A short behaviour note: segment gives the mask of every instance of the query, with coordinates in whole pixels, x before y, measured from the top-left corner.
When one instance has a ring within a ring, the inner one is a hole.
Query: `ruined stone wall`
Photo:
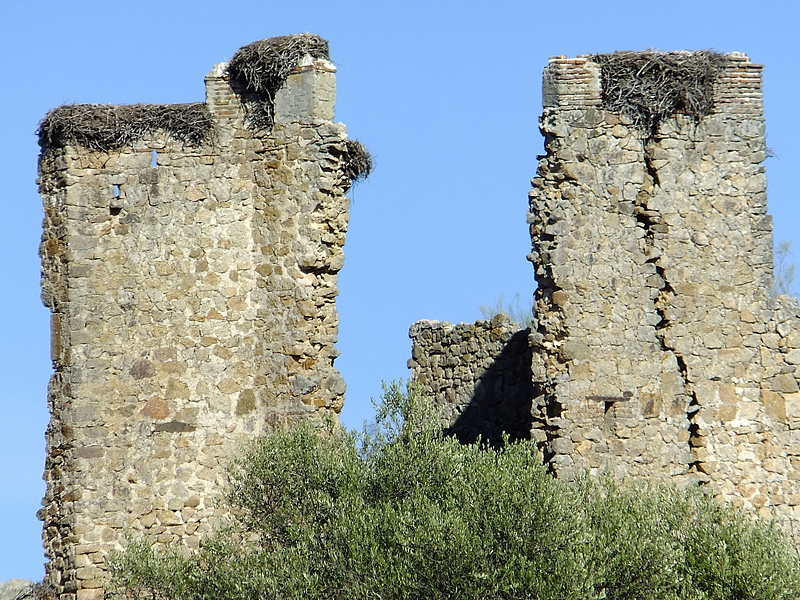
[[[537,282],[530,346],[533,353],[530,436],[541,440],[544,459],[558,477],[570,479],[580,472],[611,471],[619,475],[666,477],[708,485],[728,500],[748,504],[780,517],[794,529],[800,524],[798,454],[800,415],[798,307],[796,300],[771,295],[773,242],[766,201],[764,120],[761,93],[761,67],[736,53],[725,56],[715,83],[713,111],[699,120],[680,113],[664,120],[653,136],[636,128],[631,119],[604,106],[600,64],[589,56],[551,59],[544,75],[542,129],[546,146],[530,196],[531,255]],[[415,335],[415,363],[433,351],[424,340]],[[442,361],[468,362],[458,352]],[[417,370],[415,377],[430,380],[432,373]]]
[[[642,134],[618,114],[602,109],[599,66],[587,58],[569,59],[553,59],[545,72],[544,111],[541,120],[547,152],[540,165],[531,196],[532,259],[538,284],[535,305],[537,327],[532,337],[549,358],[547,378],[550,382],[547,453],[554,471],[566,479],[585,469],[596,471],[610,463],[619,474],[648,475],[656,470],[673,476],[684,473],[689,462],[687,407],[690,401],[677,356],[663,344],[659,327],[663,320],[656,303],[664,285],[653,240],[657,236],[666,240],[673,236],[644,203],[656,184],[646,161]]]
[[[51,419],[47,434],[46,493],[43,512],[48,580],[66,600],[102,598],[108,552],[121,546],[126,531],[194,549],[224,513],[219,503],[226,461],[251,438],[300,419],[336,417],[343,403],[344,383],[334,366],[338,323],[335,300],[348,216],[344,126],[332,122],[335,97],[334,68],[326,60],[310,60],[289,76],[276,98],[272,131],[254,131],[220,64],[205,79],[214,132],[205,143],[192,144],[159,130],[128,146],[102,152],[71,144],[43,150],[40,166],[40,185],[46,213],[42,246],[44,302],[52,309],[52,355],[55,371],[48,390]]]
[[[410,336],[413,341],[412,358],[409,362],[413,380],[431,393],[435,402],[442,410],[442,418],[449,431],[464,442],[471,443],[481,437],[484,442],[500,443],[505,432],[511,439],[528,439],[531,434],[533,379],[531,373],[532,357],[528,339],[529,330],[520,330],[518,325],[503,315],[499,315],[489,321],[479,321],[474,324],[427,321],[418,322],[411,326]]]

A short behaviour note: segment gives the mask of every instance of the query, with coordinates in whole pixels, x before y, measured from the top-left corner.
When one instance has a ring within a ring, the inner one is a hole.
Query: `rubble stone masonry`
[[[55,370],[48,389],[51,420],[47,433],[46,492],[42,514],[48,563],[46,579],[64,600],[89,600],[102,597],[108,553],[121,547],[126,532],[146,534],[158,542],[194,548],[223,515],[219,501],[226,462],[248,439],[300,419],[335,417],[342,407],[345,384],[334,366],[338,323],[335,301],[347,225],[350,181],[344,176],[345,126],[332,122],[335,98],[335,68],[323,59],[306,60],[288,78],[275,99],[275,123],[271,131],[254,131],[220,64],[208,75],[206,104],[214,123],[208,142],[192,145],[160,130],[117,150],[99,151],[71,144],[43,150],[40,165],[40,184],[45,213],[42,247],[44,303],[52,309],[52,358]]]
[[[127,532],[191,550],[226,516],[220,502],[226,462],[250,439],[301,420],[335,418],[342,407],[345,385],[334,365],[338,322],[335,301],[348,219],[347,191],[354,176],[345,128],[334,122],[335,68],[317,52],[301,59],[275,95],[268,131],[253,125],[245,93],[230,82],[224,65],[217,65],[206,79],[210,135],[203,140],[156,128],[128,143],[102,149],[68,141],[43,145],[39,180],[45,213],[42,246],[43,300],[52,310],[52,354],[43,517],[48,582],[62,600],[98,600],[104,596],[108,553],[122,547]],[[554,475],[567,481],[585,472],[661,478],[707,486],[722,497],[776,516],[800,536],[800,309],[796,300],[772,293],[772,224],[767,212],[761,68],[736,52],[720,59],[711,113],[698,118],[678,113],[662,120],[655,132],[642,132],[630,118],[604,106],[601,65],[590,56],[553,58],[545,70],[541,127],[546,145],[530,195],[531,259],[537,280],[532,327],[523,329],[502,317],[470,324],[423,321],[412,325],[412,377],[434,394],[449,430],[464,441],[534,438]]]
[[[570,479],[582,472],[665,478],[706,485],[723,498],[780,518],[796,534],[800,534],[800,314],[796,299],[772,294],[773,243],[763,163],[766,156],[760,65],[751,64],[745,54],[726,54],[715,82],[713,111],[699,120],[679,113],[663,121],[653,137],[638,131],[627,116],[603,108],[600,65],[589,56],[552,58],[544,72],[542,129],[546,146],[530,196],[531,259],[538,285],[534,303],[534,325],[529,336],[531,384],[515,402],[529,407],[527,437],[539,440],[543,459],[557,477]],[[463,365],[481,364],[481,371],[497,371],[509,330],[489,341],[485,333],[491,324],[457,325],[427,321],[412,326],[412,376],[432,390],[451,422],[492,433],[498,416],[472,407],[502,405],[502,397],[488,398],[478,378],[458,377]]]

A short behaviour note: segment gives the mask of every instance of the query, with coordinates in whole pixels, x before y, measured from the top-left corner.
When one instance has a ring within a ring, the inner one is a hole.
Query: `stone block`
[[[77,590],[76,595],[77,600],[104,600],[104,590],[98,585],[97,587],[89,588],[85,587]]]
[[[332,120],[334,116],[334,108],[336,98],[334,68],[330,62],[322,60],[317,60],[306,57],[307,63],[300,67],[300,71],[290,75],[275,97],[275,123],[296,122],[311,122],[321,120]]]
[[[779,393],[766,390],[762,390],[761,395],[767,415],[774,419],[783,423],[786,423],[786,404],[783,395]]]
[[[723,422],[727,421],[731,421],[737,418],[739,414],[738,407],[734,405],[726,404],[717,408],[717,412],[716,417],[718,420]]]
[[[800,392],[800,388],[794,375],[792,374],[779,374],[772,379],[770,383],[770,389],[775,392],[786,394],[791,394]]]
[[[790,422],[800,424],[800,393],[794,393],[790,394],[786,394],[783,396],[785,411],[787,418]]]

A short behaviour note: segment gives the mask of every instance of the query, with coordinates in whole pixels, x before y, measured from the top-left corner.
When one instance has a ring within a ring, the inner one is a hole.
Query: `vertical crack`
[[[644,161],[647,172],[651,179],[654,187],[660,187],[660,180],[658,175],[657,170],[653,162],[652,156],[647,151],[645,148],[644,157]],[[655,139],[649,144],[657,143]]]
[[[657,168],[652,158],[651,147],[659,141],[653,139],[647,142],[643,152],[646,174],[645,181],[636,199],[634,216],[645,232],[644,244],[646,253],[649,257],[645,264],[651,264],[656,272],[648,278],[647,283],[658,291],[653,300],[655,310],[660,319],[655,328],[656,336],[660,343],[662,350],[675,358],[683,387],[683,396],[688,399],[686,410],[686,416],[688,423],[688,450],[692,458],[687,467],[687,473],[705,474],[703,462],[697,458],[696,448],[703,446],[704,442],[699,432],[701,427],[696,420],[701,407],[689,381],[687,364],[683,356],[668,343],[667,334],[671,325],[668,308],[671,304],[670,299],[675,296],[675,291],[668,280],[665,269],[660,260],[661,256],[656,244],[656,238],[668,235],[669,229],[660,212],[650,208],[649,201],[661,186]]]
[[[695,420],[699,413],[701,407],[694,392],[689,392],[688,373],[688,369],[684,359],[677,353],[673,352],[676,357],[685,388],[688,393],[689,401],[686,411],[687,419],[689,422],[689,451],[694,459],[689,463],[687,472],[694,474],[707,474],[704,468],[703,461],[697,459],[695,449],[705,445],[701,435],[699,433],[700,425]],[[700,480],[700,483],[708,483],[708,478]]]

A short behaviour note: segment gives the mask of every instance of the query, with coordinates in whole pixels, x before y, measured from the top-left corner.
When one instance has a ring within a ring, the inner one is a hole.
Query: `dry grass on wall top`
[[[723,54],[707,50],[692,52],[673,52],[665,53],[649,50],[641,52],[620,52],[594,55],[592,59],[601,66],[602,101],[605,108],[622,114],[630,118],[635,126],[648,138],[655,134],[662,120],[677,113],[687,114],[698,120],[711,112],[714,102],[714,84],[725,58]]]
[[[212,117],[204,103],[164,105],[148,104],[124,105],[82,104],[64,105],[50,111],[41,122],[37,131],[40,147],[45,150],[72,144],[95,150],[112,150],[133,144],[145,136],[161,130],[186,143],[200,144],[209,138],[213,129]]]
[[[306,54],[318,59],[329,59],[328,42],[320,37],[312,34],[295,35],[275,37],[251,43],[239,49],[228,64],[227,73],[233,87],[243,97],[251,124],[254,128],[267,130],[271,129],[274,121],[274,96],[291,72]]]

